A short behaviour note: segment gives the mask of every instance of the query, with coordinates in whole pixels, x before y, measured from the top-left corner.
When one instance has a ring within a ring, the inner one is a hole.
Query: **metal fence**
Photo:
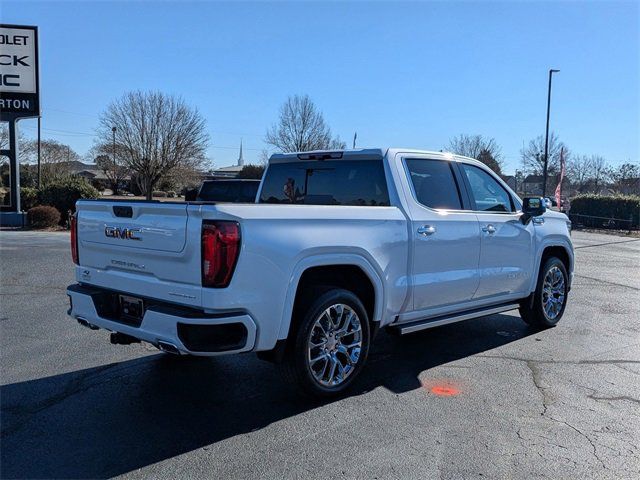
[[[569,213],[568,215],[572,223],[572,228],[578,229],[583,228],[611,229],[616,230],[625,230],[629,231],[638,229],[638,225],[634,225],[633,218],[624,219],[609,217],[603,217]]]

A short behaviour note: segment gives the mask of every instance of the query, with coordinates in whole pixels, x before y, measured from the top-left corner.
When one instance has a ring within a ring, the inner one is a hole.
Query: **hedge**
[[[640,196],[633,195],[625,196],[621,195],[617,196],[607,196],[592,194],[585,194],[571,199],[571,206],[570,213],[575,214],[611,218],[626,220],[632,219],[632,225],[636,227],[640,225]]]
[[[20,187],[21,207],[22,211],[28,211],[34,207],[38,206],[38,189],[30,187]]]
[[[28,210],[27,215],[30,226],[34,228],[49,228],[56,227],[59,223],[61,218],[61,214],[56,208],[49,206],[37,206]]]
[[[44,205],[49,205],[57,208],[61,215],[61,224],[65,225],[68,220],[68,211],[75,212],[75,202],[81,199],[91,199],[99,197],[99,192],[85,180],[81,178],[69,177],[69,178],[52,183],[43,188],[40,192],[39,197],[40,203]]]

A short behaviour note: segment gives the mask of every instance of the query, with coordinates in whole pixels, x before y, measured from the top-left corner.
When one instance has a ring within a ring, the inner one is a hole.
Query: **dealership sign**
[[[37,27],[29,26],[6,25],[2,24],[0,30],[0,120],[7,121],[14,119],[27,117],[36,117],[40,115],[39,96],[38,50]]]

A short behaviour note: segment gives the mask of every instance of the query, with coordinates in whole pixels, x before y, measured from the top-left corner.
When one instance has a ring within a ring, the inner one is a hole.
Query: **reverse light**
[[[71,216],[70,219],[71,234],[70,237],[71,249],[71,253],[72,259],[75,264],[79,265],[78,243],[77,224],[77,213]]]
[[[202,231],[201,235],[202,245],[201,253],[202,263],[202,287],[221,288],[227,287],[232,277],[239,254],[240,246],[240,228],[238,222],[228,221],[210,221],[204,220],[202,226]]]

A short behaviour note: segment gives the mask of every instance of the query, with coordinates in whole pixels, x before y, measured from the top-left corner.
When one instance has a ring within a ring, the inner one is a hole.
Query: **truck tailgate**
[[[149,297],[169,297],[180,303],[200,306],[201,288],[200,245],[200,220],[192,222],[193,238],[198,240],[187,242],[189,226],[188,203],[80,201],[77,207],[78,248],[80,271],[79,281]]]

